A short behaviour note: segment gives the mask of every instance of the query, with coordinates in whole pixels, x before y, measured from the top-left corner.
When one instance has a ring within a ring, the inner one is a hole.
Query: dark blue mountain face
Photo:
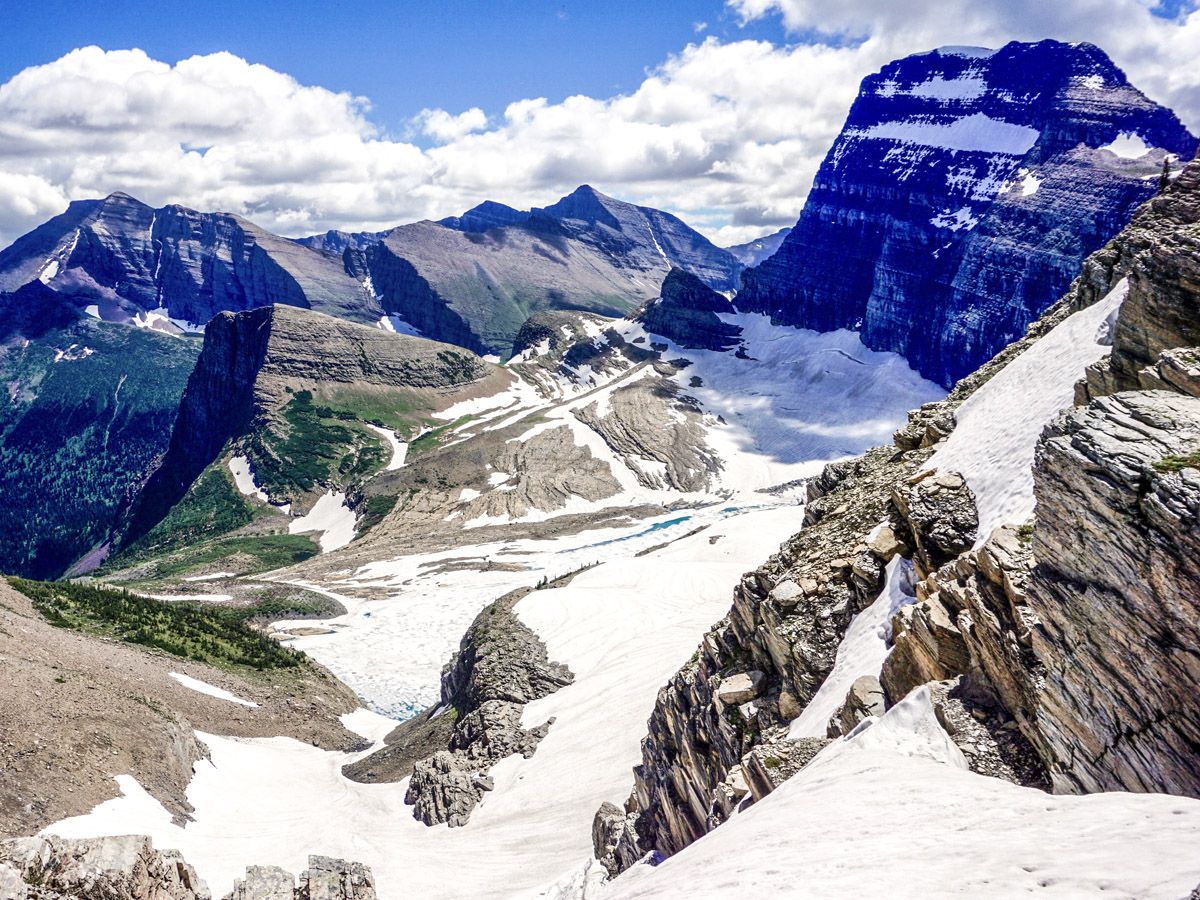
[[[744,273],[737,308],[769,314],[777,322],[821,330],[858,329],[869,348],[900,352],[924,375],[949,387],[1019,336],[1069,286],[1084,257],[1110,239],[1155,190],[1171,157],[1192,158],[1198,144],[1173,113],[1142,96],[1098,47],[1046,41],[1035,44],[1012,43],[997,51],[949,47],[893,62],[865,80],[842,131],[821,166],[798,222],[773,257]]]

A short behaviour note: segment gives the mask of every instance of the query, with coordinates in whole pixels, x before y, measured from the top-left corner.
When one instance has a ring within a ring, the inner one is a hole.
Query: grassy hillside
[[[303,664],[303,655],[281,645],[245,625],[245,615],[187,603],[167,603],[104,587],[66,582],[50,583],[10,578],[9,583],[30,598],[37,610],[55,625],[162,650],[173,655],[227,668],[246,667],[259,670],[293,668]]]

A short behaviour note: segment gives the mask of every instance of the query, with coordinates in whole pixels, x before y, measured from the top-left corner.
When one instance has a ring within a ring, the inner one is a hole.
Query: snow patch
[[[256,702],[244,700],[226,690],[203,681],[180,673],[172,672],[168,674],[183,686],[200,693],[219,699],[251,708],[259,706]]]
[[[858,677],[869,675],[878,676],[889,651],[890,625],[892,617],[902,606],[915,602],[913,594],[913,570],[910,562],[896,556],[887,566],[885,584],[876,600],[853,619],[837,651],[834,667],[800,715],[790,723],[788,738],[794,740],[804,737],[824,737],[829,720],[842,704],[851,686]]]
[[[943,100],[973,100],[983,96],[987,89],[986,81],[977,76],[966,76],[953,79],[946,79],[938,75],[925,82],[913,86],[909,92],[912,96]]]
[[[1034,504],[1032,466],[1035,447],[1045,424],[1062,409],[1073,405],[1074,387],[1088,365],[1104,356],[1109,348],[1096,340],[1102,323],[1118,308],[1128,292],[1127,279],[1121,279],[1104,299],[1070,316],[1023,352],[974,393],[955,412],[957,426],[938,451],[926,462],[924,468],[961,472],[975,496],[980,519],[977,546],[981,546],[995,528],[1006,523],[1022,523],[1032,516]]]
[[[344,492],[330,490],[320,497],[307,515],[296,518],[289,522],[288,530],[290,534],[316,532],[320,532],[319,542],[322,552],[329,552],[340,548],[350,543],[355,537],[356,514],[345,502],[346,496]]]
[[[978,220],[969,207],[964,206],[954,211],[943,211],[936,216],[930,219],[930,224],[938,228],[944,228],[952,231],[971,230],[978,224]]]
[[[269,496],[255,482],[248,458],[244,455],[237,455],[230,458],[227,466],[234,478],[236,487],[245,496],[253,496],[266,503],[271,503]]]
[[[386,314],[377,321],[376,325],[383,330],[394,333],[418,337],[422,336],[421,331],[396,314]]]
[[[1040,135],[1036,129],[999,120],[980,112],[945,123],[939,123],[917,119],[885,122],[851,132],[854,136],[895,141],[950,150],[971,151],[1022,156],[1032,148]]]
[[[399,440],[394,431],[388,428],[368,423],[364,423],[366,427],[383,437],[390,447],[392,452],[391,457],[384,471],[391,471],[401,468],[404,464],[408,448],[408,444]]]

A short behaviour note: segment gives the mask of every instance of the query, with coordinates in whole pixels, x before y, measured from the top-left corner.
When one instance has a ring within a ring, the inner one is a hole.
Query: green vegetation
[[[38,578],[56,578],[78,558],[109,537],[121,505],[155,460],[165,451],[183,390],[199,349],[199,341],[85,319],[31,337],[27,346],[15,340],[0,351],[0,382],[6,386],[6,403],[0,403],[0,509],[4,510],[5,529],[0,530],[0,570]],[[55,361],[56,352],[74,346],[76,351]]]
[[[258,430],[247,441],[249,452],[254,461],[257,481],[272,498],[291,498],[314,489],[321,484],[339,483],[344,485],[363,480],[384,467],[391,452],[384,446],[379,436],[357,422],[355,412],[315,404],[310,390],[297,391],[279,414],[279,420],[270,427]]]
[[[1184,455],[1174,455],[1165,457],[1153,463],[1153,468],[1160,473],[1174,473],[1186,468],[1200,469],[1200,450]]]
[[[474,416],[463,416],[452,422],[433,428],[410,443],[408,447],[407,456],[409,460],[419,457],[438,447],[443,436],[471,420]]]
[[[381,522],[385,516],[393,510],[399,497],[392,495],[373,495],[366,498],[358,524],[358,531],[360,535]]]
[[[249,605],[220,607],[220,613],[233,621],[244,623],[264,623],[285,619],[328,618],[343,614],[345,610],[340,603],[322,595],[288,586],[267,587],[255,592]]]
[[[268,571],[301,562],[317,554],[318,546],[310,534],[252,534],[230,536],[184,548],[164,556],[141,562],[137,575],[138,581],[151,581],[181,576],[217,563],[238,575],[248,575]],[[118,565],[127,569],[127,564],[118,561]]]
[[[110,571],[183,549],[193,549],[199,541],[230,532],[253,521],[255,511],[249,502],[238,492],[226,467],[219,460],[201,474],[185,495],[152,530],[105,564],[104,571]]]
[[[410,389],[365,388],[330,385],[319,388],[315,400],[321,406],[362,421],[390,428],[402,435],[410,434],[434,422],[430,417],[433,407],[428,397]]]
[[[36,608],[51,624],[162,650],[173,655],[223,667],[247,667],[261,670],[302,666],[303,655],[281,645],[246,626],[243,621],[225,611],[186,603],[167,603],[137,596],[126,591],[69,582],[50,583],[11,578],[9,583],[30,598]]]

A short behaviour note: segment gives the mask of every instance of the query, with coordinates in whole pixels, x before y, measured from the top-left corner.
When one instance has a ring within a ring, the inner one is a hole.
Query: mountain
[[[156,209],[118,192],[104,199],[72,202],[66,212],[50,220],[0,252],[0,290],[13,290],[32,280],[39,280],[102,320],[152,327],[172,332],[200,329],[218,311],[236,311],[277,303],[315,309],[355,321],[376,323],[384,312],[358,279],[348,273],[339,254],[314,250],[269,233],[239,217],[221,213],[201,213],[175,205]]]
[[[757,266],[774,254],[792,229],[785,227],[769,235],[741,244],[724,248],[747,267]]]
[[[483,232],[492,228],[524,223],[531,217],[529,211],[521,211],[494,201],[485,201],[461,215],[438,220],[438,224],[466,232]]]
[[[197,341],[100,321],[82,314],[75,305],[36,280],[11,293],[0,293],[0,381],[6,388],[0,406],[0,507],[5,510],[6,527],[0,531],[0,571],[29,577],[54,578],[106,537],[119,519],[119,511],[166,448],[181,395],[199,349]]]
[[[737,308],[771,315],[774,321],[818,329],[858,328],[869,347],[900,352],[923,374],[949,387],[1023,332],[1069,285],[1084,257],[1113,237],[1154,190],[1171,155],[1191,159],[1198,144],[1172,113],[1143,96],[1099,48],[1045,41],[1035,44],[1011,43],[996,51],[949,47],[895,61],[864,80],[844,127],[821,166],[797,224],[772,257],[744,274]]]
[[[0,251],[0,290],[10,291],[38,279],[96,318],[174,333],[200,330],[215,314],[278,304],[311,309],[351,321],[420,334],[480,352],[506,354],[522,322],[542,309],[579,309],[620,316],[651,298],[672,266],[685,268],[718,290],[732,290],[741,267],[737,260],[668,213],[615,200],[585,186],[547,208],[523,212],[489,201],[443,223],[421,222],[381,232],[329,232],[295,240],[278,237],[235,215],[196,212],[176,205],[155,209],[125,194],[72,203],[67,210]]]

